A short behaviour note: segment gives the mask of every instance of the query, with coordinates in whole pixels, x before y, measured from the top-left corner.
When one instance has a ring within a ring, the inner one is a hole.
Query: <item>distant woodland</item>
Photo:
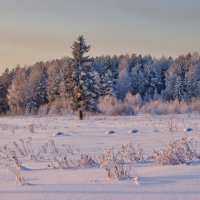
[[[200,112],[200,58],[197,52],[181,55],[177,58],[165,57],[158,59],[148,55],[144,56],[134,54],[130,55],[110,56],[109,55],[93,58],[89,56],[90,46],[86,44],[85,40],[83,36],[79,36],[77,40],[72,45],[72,54],[65,58],[45,62],[38,62],[32,66],[24,67],[18,66],[12,70],[6,69],[0,77],[0,114],[4,115],[7,114],[18,115],[29,114],[39,114],[43,115],[50,114],[64,114],[78,112],[96,114],[100,113],[110,115],[133,115],[139,113],[143,113],[160,114]]]

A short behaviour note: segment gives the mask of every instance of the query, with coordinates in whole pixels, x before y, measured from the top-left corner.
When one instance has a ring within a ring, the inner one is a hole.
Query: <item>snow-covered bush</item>
[[[98,166],[98,165],[91,156],[85,154],[81,154],[78,158],[73,159],[69,159],[66,155],[57,154],[59,155],[55,155],[51,161],[50,159],[50,164],[47,166],[54,169],[74,169],[87,168],[91,167]]]
[[[192,112],[196,112],[200,114],[200,98],[194,98],[193,100],[192,98],[191,107]]]
[[[28,157],[32,159],[36,159],[32,145],[32,139],[33,138],[29,137],[24,139],[22,138],[18,140],[13,142],[14,148],[15,148],[15,152],[19,154],[21,156]]]
[[[76,163],[76,167],[80,168],[84,168],[93,167],[97,165],[97,164],[91,156],[85,154],[81,154],[79,159],[77,159],[75,163]]]
[[[136,150],[130,142],[129,144],[120,146],[120,148],[116,150],[115,150],[112,148],[110,148],[104,153],[98,157],[98,161],[100,165],[106,171],[108,179],[121,179],[130,178],[131,176],[131,166],[133,161],[139,161],[144,159],[143,156],[143,151],[141,147],[139,145]]]
[[[21,186],[25,185],[29,185],[28,184],[25,178],[21,172],[20,169],[17,168],[12,166],[8,166],[9,171],[13,173],[14,174],[16,178],[15,183],[15,185],[23,185]]]
[[[160,152],[154,153],[156,154],[155,157],[159,164],[166,165],[175,165],[187,163],[188,160],[191,160],[195,158],[199,158],[199,156],[195,149],[195,143],[193,140],[189,140],[187,137],[179,140],[173,140],[169,142],[170,143],[166,145],[164,149],[163,148]]]
[[[111,148],[105,152],[105,153],[100,156],[99,157],[100,166],[105,169],[106,173],[107,173],[107,177],[110,179],[122,179],[130,177],[130,164],[126,163],[125,159],[123,156],[119,156],[118,152],[116,152]]]
[[[102,97],[100,98],[99,103],[99,110],[103,112],[104,114],[113,116],[118,115],[135,115],[136,113],[136,112],[133,107],[125,102],[120,101],[114,96],[107,95],[109,96]]]
[[[67,99],[63,100],[65,99],[56,99],[51,105],[48,113],[51,114],[64,114],[66,112],[70,113],[72,111],[70,107],[70,103],[71,103],[70,99],[66,100]]]
[[[18,185],[24,185],[28,184],[25,179],[22,173],[21,172],[22,168],[23,170],[24,168],[21,164],[21,163],[18,159],[16,153],[6,146],[1,146],[0,149],[0,164],[2,164],[11,172],[15,175],[16,179],[15,184]]]
[[[166,110],[164,106],[163,105],[162,109],[160,109],[160,105],[163,104],[156,101],[155,102],[151,102],[147,103],[146,104],[142,106],[141,111],[142,113],[155,114],[166,114],[167,111]]]
[[[191,105],[186,103],[187,102],[180,102],[177,100],[169,102],[152,101],[143,105],[141,109],[141,112],[144,113],[155,114],[159,115],[164,114],[178,114],[191,113]]]
[[[141,98],[140,94],[132,95],[131,93],[127,93],[125,97],[124,102],[132,106],[133,108],[137,109],[138,112],[139,110],[143,104],[142,98]]]

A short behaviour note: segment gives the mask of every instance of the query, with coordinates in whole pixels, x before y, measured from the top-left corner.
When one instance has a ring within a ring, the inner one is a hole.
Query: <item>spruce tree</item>
[[[5,98],[6,94],[5,96],[5,90],[0,76],[0,114],[6,111],[6,103]]]
[[[180,77],[177,77],[176,82],[176,84],[174,88],[174,96],[176,100],[177,98],[179,102],[183,100],[186,100],[187,91],[186,90],[185,80]]]
[[[13,77],[13,71],[9,71],[8,68],[3,72],[3,73],[1,77],[0,78],[0,113],[6,113],[9,109],[7,96],[8,92],[8,89],[11,85]]]
[[[110,95],[108,96],[113,96],[117,97],[118,96],[116,84],[117,84],[112,72],[110,69],[108,69],[105,74],[104,73],[101,77],[101,88],[100,90],[101,96],[105,96]]]
[[[90,48],[91,47],[86,45],[85,40],[83,36],[79,36],[77,40],[73,44],[71,48],[72,48],[72,58],[69,58],[69,72],[71,75],[69,76],[68,83],[69,93],[71,93],[72,99],[71,107],[74,112],[78,111],[79,113],[79,118],[83,120],[83,112],[87,111],[92,112],[96,111],[96,107],[97,93],[98,88],[95,82],[94,75],[93,63],[93,59],[88,56],[84,55],[89,52]]]

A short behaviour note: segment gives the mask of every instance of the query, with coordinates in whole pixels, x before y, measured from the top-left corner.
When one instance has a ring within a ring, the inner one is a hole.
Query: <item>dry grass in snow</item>
[[[200,122],[200,117],[197,115],[184,115],[162,116],[141,115],[129,117],[92,117],[86,120],[80,121],[72,117],[46,117],[42,118],[34,117],[2,117],[0,123],[0,157],[1,161],[0,170],[0,199],[41,199],[45,198],[50,199],[72,199],[76,200],[83,199],[148,199],[197,199],[200,194],[200,177],[199,173],[200,169],[200,159],[199,155],[200,149]],[[115,130],[116,134],[104,134],[109,130]],[[133,128],[139,132],[133,134],[128,133]],[[192,131],[183,131],[187,127],[191,127]],[[60,132],[65,134],[53,136]],[[23,185],[23,187],[16,187],[15,185]]]

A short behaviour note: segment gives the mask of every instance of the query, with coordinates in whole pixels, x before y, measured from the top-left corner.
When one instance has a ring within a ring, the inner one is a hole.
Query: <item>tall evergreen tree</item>
[[[39,107],[44,104],[48,103],[47,88],[47,71],[44,63],[42,62],[38,62],[40,63],[37,63],[30,68],[30,74],[29,74],[27,87],[29,88],[29,96],[28,100],[27,111],[30,112],[36,113]]]
[[[8,68],[3,72],[3,73],[1,77],[0,78],[0,113],[6,113],[9,109],[7,96],[8,92],[8,88],[9,88],[12,82],[13,76],[13,71],[9,71]]]
[[[6,111],[6,103],[5,99],[6,101],[5,97],[6,95],[5,94],[5,90],[0,76],[0,114]]]
[[[117,97],[116,79],[115,79],[113,74],[111,70],[109,69],[108,69],[105,74],[102,75],[101,78],[100,82],[101,84],[100,92],[101,96],[106,96],[108,95]]]
[[[185,80],[180,77],[177,77],[176,82],[176,84],[174,88],[174,96],[176,100],[177,98],[179,102],[183,100],[186,100],[187,91],[186,90]]]
[[[72,58],[69,58],[70,71],[68,72],[72,75],[68,77],[72,80],[68,80],[68,86],[69,88],[73,88],[74,89],[70,91],[72,95],[72,100],[71,107],[74,112],[78,110],[80,119],[84,118],[83,117],[83,112],[85,111],[89,111],[91,112],[96,111],[97,107],[96,106],[97,95],[96,93],[98,89],[98,88],[95,82],[93,71],[93,59],[88,56],[83,56],[86,55],[84,54],[89,52],[90,48],[91,47],[86,45],[85,40],[83,36],[79,36],[77,40],[73,44],[71,48],[72,48]]]
[[[49,64],[47,72],[48,79],[46,89],[47,94],[48,98],[49,106],[51,107],[52,104],[56,99],[60,98],[60,85],[61,81],[60,72],[60,63],[56,61],[53,61]]]
[[[40,76],[39,82],[36,90],[36,96],[39,106],[43,105],[48,103],[48,99],[47,90],[48,77],[46,68],[44,68],[41,73]]]

